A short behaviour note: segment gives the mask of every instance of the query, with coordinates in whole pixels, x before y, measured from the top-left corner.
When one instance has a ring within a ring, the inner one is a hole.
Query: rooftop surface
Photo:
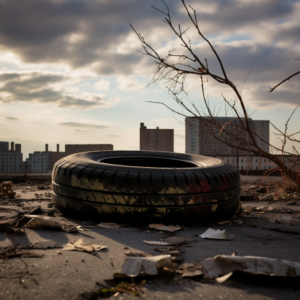
[[[263,194],[258,194],[257,200],[241,202],[243,210],[237,217],[225,223],[209,224],[183,228],[175,233],[165,232],[144,227],[134,227],[124,224],[119,228],[108,229],[96,227],[97,223],[85,222],[66,217],[52,207],[50,180],[13,184],[13,189],[16,194],[14,199],[0,199],[0,221],[17,218],[35,208],[42,208],[41,216],[49,216],[59,223],[82,225],[83,232],[70,233],[53,229],[38,229],[26,228],[24,233],[15,234],[14,241],[15,246],[25,247],[34,242],[44,240],[51,240],[63,245],[82,238],[85,243],[102,245],[108,247],[94,255],[88,252],[72,251],[64,251],[58,248],[52,249],[29,249],[32,254],[44,255],[40,257],[26,257],[0,258],[0,299],[98,299],[92,292],[99,290],[99,284],[109,284],[105,280],[113,278],[113,274],[120,271],[125,258],[125,251],[140,252],[151,255],[162,255],[154,249],[163,247],[145,244],[144,240],[156,241],[169,236],[178,236],[193,239],[192,243],[175,247],[181,252],[182,262],[176,262],[177,266],[182,263],[197,263],[201,260],[218,255],[230,255],[234,253],[240,256],[258,256],[300,262],[299,252],[300,238],[300,199],[295,193],[288,195],[289,199],[262,198],[269,195],[270,190]],[[158,276],[147,279],[138,298],[153,299],[292,299],[300,299],[299,279],[239,273],[235,274],[222,284],[201,277],[183,278],[180,274],[173,277]],[[209,228],[225,230],[234,235],[235,239],[230,241],[202,239],[198,236]],[[0,232],[0,251],[13,246],[13,233]],[[243,185],[244,194],[250,195],[262,186],[252,183]],[[120,293],[111,299],[133,299],[132,294]],[[288,223],[270,223],[270,217],[284,220],[289,219]],[[117,284],[116,281],[109,281],[111,285]],[[140,279],[133,279],[133,282],[138,283]]]

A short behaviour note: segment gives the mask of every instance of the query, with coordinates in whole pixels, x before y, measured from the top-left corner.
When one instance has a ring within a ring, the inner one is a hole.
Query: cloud
[[[128,21],[134,26],[139,33],[160,53],[173,49],[179,52],[180,46],[170,29],[162,20],[164,16],[149,6],[151,4],[165,11],[162,1],[118,0],[111,1],[103,0],[66,0],[62,1],[50,0],[24,0],[20,6],[20,0],[0,1],[0,51],[4,57],[14,60],[18,59],[17,65],[21,67],[26,64],[69,67],[72,72],[96,73],[102,76],[115,76],[118,89],[126,91],[136,91],[143,90],[147,83],[140,80],[142,76],[152,75],[155,67],[155,61],[137,52],[142,49],[140,41],[130,27]],[[241,0],[187,0],[186,3],[196,9],[201,30],[212,42],[219,54],[232,81],[240,87],[251,67],[253,70],[245,85],[249,87],[247,99],[253,99],[252,105],[257,105],[258,100],[268,103],[274,101],[262,92],[299,69],[299,65],[293,60],[299,57],[300,45],[300,25],[299,21],[300,3],[294,0],[255,0],[251,1]],[[57,84],[65,82],[65,75],[58,79],[57,74],[33,80],[37,86],[29,81],[30,88],[18,87],[18,78],[9,78],[10,82],[16,84],[7,86],[0,96],[2,102],[31,101],[42,103],[52,103],[65,108],[90,109],[98,107],[111,107],[111,102],[105,100],[104,96],[70,92]],[[187,34],[197,55],[201,58],[207,58],[210,68],[221,74],[213,56],[204,45],[197,32],[193,27],[180,1],[167,0],[174,24],[181,24],[182,29],[190,27]],[[102,79],[95,83],[94,88],[103,93],[109,91],[110,86],[108,81]],[[294,104],[299,87],[291,92],[286,91],[286,105]],[[199,90],[199,82],[192,85],[191,91]],[[274,95],[276,105],[281,100]],[[262,88],[257,91],[257,84]],[[17,14],[18,22],[14,21]]]
[[[4,73],[0,74],[0,102],[4,103],[27,102],[33,102],[45,104],[53,103],[59,107],[66,108],[84,109],[86,110],[94,108],[105,108],[114,106],[121,99],[106,99],[104,94],[82,92],[76,87],[72,87],[72,78],[58,74],[35,72],[24,72],[22,73]]]
[[[57,124],[65,127],[74,128],[75,130],[90,129],[104,129],[109,128],[108,126],[100,124],[89,123],[75,122],[61,122]]]
[[[115,79],[118,84],[118,88],[125,91],[139,91],[145,88],[146,84],[144,83],[143,83],[136,78],[132,76],[117,76],[116,79]]]
[[[110,82],[106,80],[102,79],[94,83],[94,88],[97,90],[104,92],[108,92],[110,84]]]
[[[5,119],[10,120],[19,120],[19,118],[13,117],[5,117]]]
[[[105,134],[105,136],[114,137],[119,137],[119,135],[113,134]]]

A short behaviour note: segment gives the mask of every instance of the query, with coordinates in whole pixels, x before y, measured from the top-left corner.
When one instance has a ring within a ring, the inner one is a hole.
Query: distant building
[[[45,151],[41,152],[36,151],[32,154],[33,153],[29,154],[29,158],[27,159],[26,160],[25,164],[29,173],[51,173],[53,168],[54,163],[60,159],[66,156],[64,152],[59,152],[59,144],[57,144],[57,150],[56,152],[52,151],[48,151],[48,144],[46,144],[45,147]]]
[[[220,141],[212,137],[211,133],[207,129],[203,124],[201,119],[207,119],[204,117],[187,117],[185,121],[186,137],[186,153],[214,156],[223,155],[246,155],[250,153],[243,150],[239,150],[233,149],[227,145]],[[264,151],[269,152],[269,120],[255,120],[249,119],[250,128],[263,140],[267,142],[262,141],[258,138],[256,138],[257,143]],[[216,120],[219,124],[224,125],[228,123],[228,125],[226,125],[226,129],[234,133],[239,129],[237,125],[237,120],[232,120],[232,118],[226,117],[216,117]],[[223,131],[223,139],[231,140],[231,142],[236,143],[229,135],[225,136]],[[216,129],[218,130],[217,134],[219,133],[220,129]],[[250,145],[249,148],[250,151]]]
[[[11,148],[9,151],[9,142],[2,142],[4,141],[0,142],[0,173],[22,173],[23,169],[22,168],[22,161],[21,144],[16,144],[15,146],[14,142],[11,142]]]
[[[144,123],[140,123],[140,150],[162,151],[174,152],[174,130],[172,129],[159,129],[159,126],[155,129],[148,129],[145,125],[144,127]]]
[[[233,155],[226,155],[222,156],[216,156],[216,158],[219,158],[226,162],[231,164],[235,166],[241,171],[256,171],[261,170],[265,171],[277,168],[277,166],[269,159],[253,155],[241,155],[237,156]],[[291,169],[294,170],[300,170],[300,160],[295,161],[295,157],[287,155],[281,156],[283,155],[277,155],[281,160],[282,158],[284,162],[287,167],[289,167],[292,165]]]
[[[113,149],[113,145],[111,144],[76,144],[72,145],[70,144],[66,144],[65,147],[65,154],[66,156],[72,154],[80,152],[93,151],[114,150]]]

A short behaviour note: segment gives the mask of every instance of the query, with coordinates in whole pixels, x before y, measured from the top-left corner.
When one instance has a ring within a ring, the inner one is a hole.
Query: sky
[[[23,160],[34,151],[43,151],[47,142],[50,151],[55,151],[58,143],[62,152],[65,144],[113,144],[115,150],[139,150],[139,129],[141,121],[149,128],[173,128],[175,133],[175,152],[185,152],[185,137],[184,118],[175,114],[162,105],[154,104],[148,101],[162,102],[181,112],[162,82],[148,86],[155,69],[154,60],[138,52],[144,49],[129,23],[161,54],[173,49],[177,53],[184,52],[177,39],[163,19],[163,15],[150,6],[165,10],[163,3],[157,0],[0,0],[0,140],[22,143]],[[300,1],[288,0],[186,0],[187,4],[192,6],[197,12],[199,25],[203,33],[215,47],[221,57],[230,80],[242,91],[243,99],[252,119],[269,120],[281,130],[293,110],[300,101],[300,75],[287,82],[270,94],[269,89],[288,76],[300,70]],[[222,75],[215,58],[193,27],[180,1],[176,0],[166,0],[175,25],[180,24],[182,29],[188,29],[187,36],[191,41],[193,49],[202,59],[207,58],[209,65],[217,74]],[[211,106],[222,115],[224,108],[222,94],[231,101],[236,99],[229,89],[208,79],[206,90]],[[186,85],[188,93],[187,101],[192,101],[201,109],[203,105],[199,76],[189,76]],[[290,123],[290,133],[299,130],[300,111],[296,111]],[[271,142],[280,147],[281,142],[271,126]]]

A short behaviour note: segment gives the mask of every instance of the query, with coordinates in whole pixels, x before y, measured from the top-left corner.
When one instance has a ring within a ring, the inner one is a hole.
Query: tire
[[[54,206],[65,214],[85,220],[136,223],[160,222],[178,224],[197,224],[226,219],[233,215],[239,206],[240,190],[240,178],[238,170],[233,166],[215,158],[197,155],[146,151],[97,151],[73,154],[58,161],[54,166],[52,176],[52,195]]]

